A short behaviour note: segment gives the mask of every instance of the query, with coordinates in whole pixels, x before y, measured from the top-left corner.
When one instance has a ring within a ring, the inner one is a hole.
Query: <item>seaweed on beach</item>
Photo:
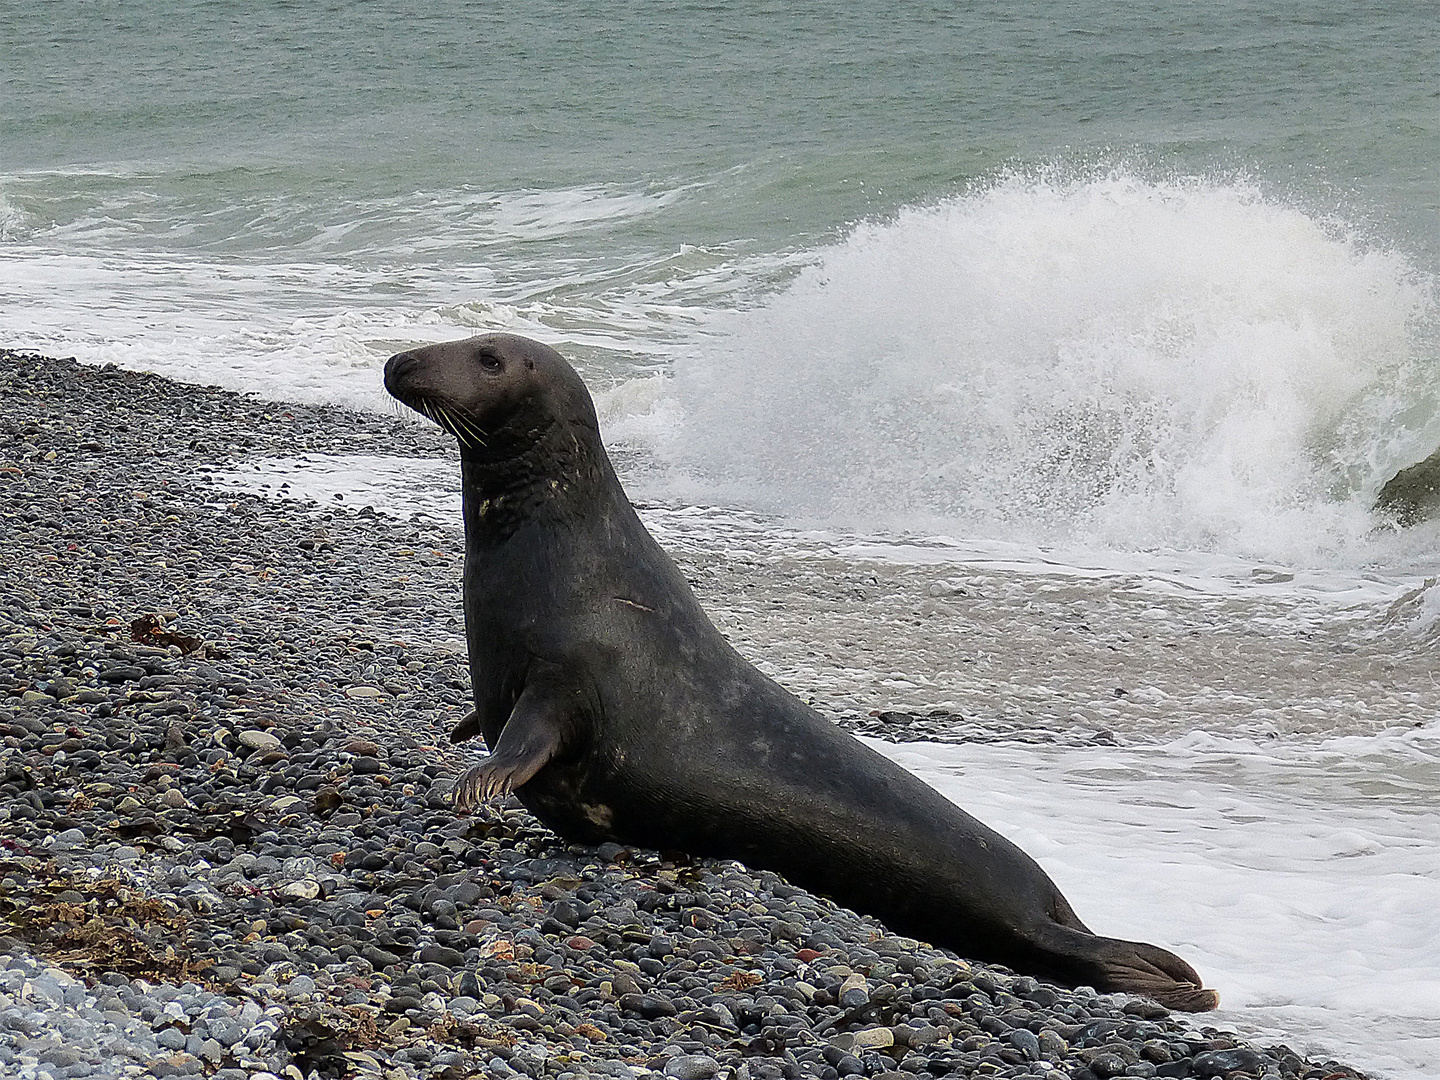
[[[189,950],[174,943],[183,939],[189,920],[184,912],[167,899],[146,895],[118,877],[60,873],[49,861],[29,870],[18,863],[0,864],[0,876],[14,868],[29,877],[27,892],[19,902],[0,894],[0,934],[11,936],[76,974],[92,979],[110,971],[134,978],[184,981],[191,977]]]

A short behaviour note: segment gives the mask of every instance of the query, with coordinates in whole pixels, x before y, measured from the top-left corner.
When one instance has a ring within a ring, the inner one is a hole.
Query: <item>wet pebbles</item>
[[[446,792],[468,757],[445,741],[467,698],[458,598],[460,536],[347,508],[278,504],[215,490],[204,473],[255,456],[313,451],[443,454],[438,435],[398,420],[325,408],[273,404],[133,373],[3,353],[0,375],[0,955],[0,1073],[17,1076],[418,1077],[508,1076],[823,1077],[1306,1077],[1357,1075],[1174,1018],[1151,1002],[1060,989],[926,947],[761,872],[615,846],[567,846],[514,805],[456,817]],[[917,726],[878,714],[869,730]]]

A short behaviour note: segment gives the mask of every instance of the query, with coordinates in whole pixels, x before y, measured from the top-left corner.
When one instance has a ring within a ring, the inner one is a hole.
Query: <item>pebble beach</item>
[[[457,816],[448,789],[479,748],[450,746],[447,733],[469,708],[459,591],[464,539],[458,529],[388,517],[340,498],[324,507],[219,489],[207,476],[265,456],[375,451],[431,459],[453,452],[444,435],[395,416],[268,401],[121,369],[0,352],[0,826],[0,1074],[21,1077],[411,1078],[616,1076],[678,1079],[992,1076],[1103,1080],[1114,1076],[1334,1080],[1361,1075],[1341,1062],[1307,1060],[1281,1044],[1254,1044],[1143,1000],[1056,987],[907,939],[768,873],[671,852],[567,845],[512,802]],[[893,739],[896,714],[876,700],[874,717],[842,717],[848,725]],[[975,732],[975,738],[1024,738],[1024,732]]]

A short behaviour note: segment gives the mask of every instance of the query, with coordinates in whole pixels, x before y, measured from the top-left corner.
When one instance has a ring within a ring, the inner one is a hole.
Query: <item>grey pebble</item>
[[[719,1071],[719,1064],[716,1059],[707,1055],[691,1054],[681,1054],[672,1058],[664,1067],[664,1075],[679,1080],[708,1080]]]
[[[187,1040],[187,1034],[176,1027],[167,1027],[158,1032],[155,1037],[157,1045],[164,1049],[171,1050],[180,1050],[185,1048]]]
[[[1031,1061],[1039,1060],[1041,1053],[1040,1040],[1034,1033],[1022,1028],[1016,1028],[1010,1032],[1009,1038],[1012,1045],[1023,1053]]]

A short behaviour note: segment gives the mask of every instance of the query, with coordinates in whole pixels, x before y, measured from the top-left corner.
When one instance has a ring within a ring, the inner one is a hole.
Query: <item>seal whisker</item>
[[[465,446],[485,445],[478,439],[470,424],[466,420],[461,412],[450,413],[451,422],[455,424],[457,435]]]
[[[438,415],[437,423],[445,430],[459,439],[463,443],[464,439],[463,432],[459,430],[449,410],[442,406],[436,405],[436,411]]]
[[[453,434],[464,444],[466,440],[466,432],[457,413],[448,408],[442,408],[441,412],[444,417],[446,429]]]
[[[433,406],[434,418],[436,423],[444,430],[453,435],[458,435],[451,420],[447,409],[437,404]]]
[[[484,434],[474,422],[472,418],[468,417],[463,410],[457,409],[455,415],[457,422],[464,427],[474,445],[482,447],[486,445]]]

